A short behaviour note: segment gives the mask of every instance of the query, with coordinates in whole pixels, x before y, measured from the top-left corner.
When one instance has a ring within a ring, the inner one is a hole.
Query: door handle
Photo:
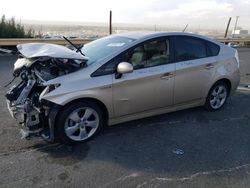
[[[166,72],[168,73],[164,73],[161,77],[161,79],[168,79],[173,77],[174,75],[174,73],[172,72]]]
[[[205,69],[209,70],[215,67],[214,66],[212,63],[210,63],[206,65],[205,68]]]

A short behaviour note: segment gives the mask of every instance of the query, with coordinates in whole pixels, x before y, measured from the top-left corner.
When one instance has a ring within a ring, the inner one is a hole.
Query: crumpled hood
[[[83,60],[87,60],[88,58],[81,55],[81,54],[67,48],[67,47],[59,45],[44,43],[27,43],[29,44],[25,44],[17,45],[17,47],[18,51],[26,58],[27,58],[46,57],[57,58],[68,59]]]

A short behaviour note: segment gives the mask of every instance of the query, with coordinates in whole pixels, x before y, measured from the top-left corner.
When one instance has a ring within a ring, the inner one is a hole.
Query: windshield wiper
[[[82,55],[85,56],[82,52],[81,49],[74,44],[68,39],[64,36],[62,37],[77,50],[75,51],[78,52]]]

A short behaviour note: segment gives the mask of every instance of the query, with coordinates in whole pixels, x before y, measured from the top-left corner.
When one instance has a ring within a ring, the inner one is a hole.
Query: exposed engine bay
[[[38,43],[34,44],[17,45],[17,47],[22,57],[17,59],[14,66],[14,77],[19,78],[20,80],[19,84],[12,86],[6,95],[8,108],[13,118],[14,118],[23,126],[22,133],[22,137],[27,138],[34,136],[42,136],[47,139],[54,141],[50,124],[53,124],[53,114],[51,106],[48,102],[41,100],[40,95],[45,92],[50,92],[60,85],[52,85],[48,86],[44,83],[48,81],[63,75],[71,73],[85,67],[86,65],[87,58],[65,47],[51,44],[41,44]],[[61,59],[59,54],[63,54]],[[46,48],[46,52],[42,50]],[[53,54],[49,52],[52,50]],[[29,52],[33,50],[33,53]]]

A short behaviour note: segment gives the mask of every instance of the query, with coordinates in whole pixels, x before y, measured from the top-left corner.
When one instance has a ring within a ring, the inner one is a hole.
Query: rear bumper
[[[231,79],[231,88],[230,95],[232,95],[236,92],[238,85],[239,87],[240,79],[240,71],[239,70],[235,71],[235,72],[232,78],[234,79]]]

